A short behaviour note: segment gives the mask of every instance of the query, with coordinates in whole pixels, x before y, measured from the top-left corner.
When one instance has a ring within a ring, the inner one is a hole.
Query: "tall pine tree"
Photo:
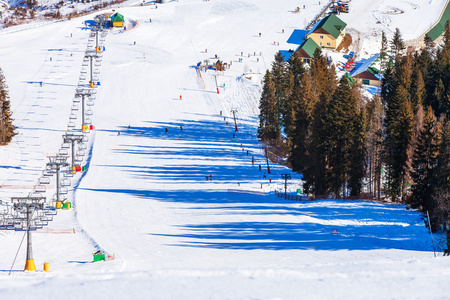
[[[409,173],[410,150],[413,131],[413,114],[409,99],[409,94],[403,86],[397,86],[387,106],[386,119],[385,155],[388,175],[387,189],[390,198],[396,200],[405,196],[406,185]]]
[[[412,191],[413,200],[423,207],[424,211],[432,211],[434,207],[432,196],[433,195],[434,181],[434,172],[437,162],[440,133],[438,127],[437,122],[431,107],[429,105],[426,110],[422,129],[420,132],[417,144],[414,153],[411,176],[413,180]]]
[[[15,129],[13,124],[12,113],[10,109],[10,101],[8,89],[6,82],[6,79],[1,68],[0,69],[0,145],[5,145],[9,143],[15,135]]]
[[[307,72],[303,75],[299,89],[301,91],[299,94],[299,101],[295,111],[295,129],[292,133],[292,144],[291,153],[289,160],[294,171],[299,172],[303,172],[305,168],[308,157],[307,150],[311,132],[311,126],[313,119],[313,112],[317,99],[317,95],[314,86],[312,77],[310,72]]]
[[[260,110],[260,125],[258,131],[258,136],[261,140],[269,142],[277,140],[280,136],[280,116],[279,111],[277,105],[277,100],[275,96],[275,85],[272,79],[271,73],[267,70],[264,78],[263,85],[263,90],[261,96],[259,108]]]

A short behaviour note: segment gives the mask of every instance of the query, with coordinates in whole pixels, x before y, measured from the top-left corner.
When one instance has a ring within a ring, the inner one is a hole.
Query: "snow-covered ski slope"
[[[88,134],[91,147],[84,162],[88,172],[74,176],[69,194],[75,207],[69,211],[60,211],[48,228],[63,234],[33,233],[33,251],[37,269],[45,262],[50,262],[50,273],[24,273],[25,247],[20,250],[12,274],[8,274],[24,233],[0,231],[0,298],[5,299],[385,299],[444,299],[448,297],[446,285],[450,264],[441,254],[434,258],[431,240],[420,215],[401,206],[355,201],[336,201],[332,200],[292,202],[275,197],[273,190],[284,188],[280,174],[290,172],[286,168],[271,164],[271,172],[264,180],[265,162],[256,135],[260,82],[276,51],[293,47],[285,43],[293,29],[302,28],[321,10],[318,1],[265,1],[187,0],[155,6],[125,6],[117,9],[129,21],[138,21],[139,25],[124,32],[116,28],[107,34],[99,77],[101,82],[92,111],[95,130]],[[14,196],[26,196],[44,169],[47,155],[58,152],[67,126],[90,32],[83,22],[92,16],[0,36],[0,64],[8,82],[15,121],[19,134],[11,145],[1,148],[0,196],[3,202]],[[216,61],[215,55],[232,66],[223,73],[210,71],[198,73],[195,67],[200,60]],[[92,253],[98,249],[116,256],[114,261],[92,263]],[[300,185],[300,176],[293,175],[287,187],[292,194]],[[237,109],[239,131],[234,133],[231,109]],[[390,26],[405,28],[410,24],[399,22]],[[307,7],[299,13],[291,13],[304,3]],[[432,19],[435,14],[424,10],[423,15]],[[228,193],[229,189],[254,193]],[[217,96],[215,79],[221,91]],[[359,6],[363,0],[351,2]]]

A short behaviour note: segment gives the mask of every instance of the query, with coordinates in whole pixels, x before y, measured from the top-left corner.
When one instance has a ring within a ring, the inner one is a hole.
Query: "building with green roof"
[[[316,25],[310,32],[307,37],[313,39],[316,44],[323,48],[327,48],[336,49],[343,40],[346,30],[346,23],[344,22],[334,14],[331,14],[319,21]]]
[[[115,13],[115,14],[111,16],[111,20],[113,27],[123,27],[124,17],[124,16],[119,13]]]
[[[294,55],[298,57],[302,58],[304,63],[310,63],[310,59],[314,58],[314,54],[316,50],[317,49],[321,49],[321,48],[313,39],[309,38],[301,44],[296,50]]]

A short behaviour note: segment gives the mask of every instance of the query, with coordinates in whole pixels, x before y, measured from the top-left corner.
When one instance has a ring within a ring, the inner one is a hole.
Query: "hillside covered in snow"
[[[113,9],[124,16],[126,29],[114,28],[100,33],[101,54],[93,60],[94,93],[86,99],[86,124],[92,125],[76,150],[77,161],[86,171],[61,176],[70,182],[64,195],[72,204],[71,210],[59,210],[45,228],[33,232],[33,252],[37,272],[23,272],[26,250],[23,231],[0,230],[0,298],[5,299],[316,299],[444,299],[448,297],[447,285],[450,261],[442,256],[443,236],[435,235],[433,244],[421,214],[402,205],[346,200],[289,201],[276,196],[274,190],[283,193],[285,186],[281,174],[293,176],[287,183],[287,193],[294,195],[301,186],[301,176],[280,165],[267,162],[257,135],[261,79],[278,51],[292,47],[287,41],[294,29],[303,29],[328,3],[316,1],[220,0],[179,0],[162,4],[126,2]],[[97,40],[91,35],[93,19],[99,13],[113,14],[112,8],[97,13],[37,27],[23,26],[20,30],[0,29],[0,64],[7,81],[17,135],[11,145],[0,147],[0,213],[11,212],[11,197],[26,197],[32,193],[41,194],[50,204],[54,196],[56,180],[53,175],[43,191],[38,191],[50,156],[65,153],[62,136],[69,133],[81,134],[81,103],[76,94],[89,87],[90,61],[84,57],[95,48]],[[446,4],[445,0],[377,1],[352,0],[350,13],[342,16],[351,31],[358,33],[360,44],[353,49],[363,57],[379,52],[380,29],[390,34],[398,27],[407,39],[419,38],[436,21]],[[200,70],[196,66],[219,60],[228,63],[224,71]],[[100,250],[115,259],[93,263],[93,253]],[[42,272],[44,262],[49,263],[50,273]]]

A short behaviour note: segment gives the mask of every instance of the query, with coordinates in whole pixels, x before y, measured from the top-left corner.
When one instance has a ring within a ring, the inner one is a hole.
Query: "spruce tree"
[[[385,112],[379,96],[375,95],[372,100],[368,103],[367,108],[367,137],[368,162],[369,180],[369,189],[372,194],[378,197],[381,195],[381,180],[382,158],[382,147],[384,134],[383,127]]]
[[[289,158],[293,171],[300,172],[304,171],[308,157],[307,149],[310,138],[311,125],[313,120],[313,111],[318,98],[313,84],[313,80],[310,72],[307,72],[303,75],[299,89],[301,91],[299,94],[299,100],[295,112],[295,129],[292,133],[292,143],[291,154]]]
[[[409,99],[409,95],[403,86],[397,86],[388,104],[386,114],[386,128],[385,151],[385,155],[388,174],[388,192],[391,199],[396,200],[404,196],[407,180],[409,173],[410,150],[413,131],[413,114]]]
[[[6,79],[1,68],[0,69],[0,145],[5,145],[9,143],[16,134],[14,125],[13,124],[12,113],[10,110],[10,101],[8,89],[6,82]]]
[[[388,41],[384,31],[382,31],[381,41],[380,56],[380,63],[381,71],[385,70],[386,68],[386,61],[390,60],[389,59],[389,57],[387,53],[388,47]]]
[[[277,100],[275,96],[275,86],[272,80],[272,76],[270,72],[266,71],[263,83],[263,90],[261,96],[259,108],[260,110],[260,125],[258,131],[258,137],[263,141],[274,141],[278,139],[280,135],[280,118],[279,111],[277,105]]]
[[[304,184],[303,186],[306,193],[311,193],[315,195],[323,195],[329,192],[329,186],[327,176],[327,156],[329,152],[328,135],[329,134],[326,129],[326,115],[328,107],[328,99],[325,97],[318,97],[318,100],[313,110],[310,134],[306,143],[306,154],[305,165],[303,173]]]
[[[414,68],[411,79],[411,106],[415,115],[417,111],[420,104],[421,106],[422,104],[426,94],[425,83],[423,79],[422,74],[419,68]]]
[[[434,49],[435,44],[431,38],[428,34],[429,33],[425,34],[424,39],[424,43],[426,47],[426,48],[429,52],[433,47]]]
[[[323,55],[321,49],[316,49],[314,53],[314,57],[311,61],[310,68],[315,84],[317,94],[321,97],[325,97],[329,99],[333,93],[337,85],[337,82],[334,68],[329,68],[327,64],[327,59]]]
[[[437,159],[437,169],[435,173],[436,183],[437,187],[445,187],[450,189],[450,122],[446,122],[448,123],[443,127],[440,141],[438,158]]]
[[[277,52],[274,62],[272,64],[272,68],[271,72],[272,76],[272,80],[274,84],[276,101],[278,110],[280,115],[281,125],[286,126],[286,121],[289,122],[289,114],[292,109],[288,100],[292,90],[293,80],[292,74],[290,71],[289,66],[281,52]]]
[[[399,28],[396,28],[394,35],[391,41],[391,49],[393,53],[396,56],[398,56],[399,52],[405,49],[405,45],[400,32]]]
[[[325,128],[329,135],[327,141],[330,153],[327,155],[328,171],[328,179],[331,190],[336,196],[340,196],[343,192],[345,198],[345,190],[347,178],[350,168],[349,169],[351,142],[351,137],[353,133],[352,122],[354,118],[352,114],[355,114],[354,102],[348,81],[345,77],[342,77],[336,90],[330,101],[326,115]]]
[[[302,60],[296,56],[295,56],[289,60],[289,67],[292,84],[292,89],[289,97],[285,107],[286,110],[283,119],[285,130],[284,130],[288,138],[286,145],[287,149],[290,149],[292,146],[292,140],[296,125],[295,126],[296,111],[299,104],[302,92],[302,89],[300,88],[302,77],[305,72]]]
[[[443,225],[444,229],[446,228],[450,234],[450,226],[447,227],[447,221],[450,220],[450,124],[448,121],[445,126],[443,126],[439,148],[439,152],[437,160],[437,165],[433,173],[434,175],[434,182],[435,186],[433,190],[433,203],[437,206],[433,212],[433,221],[435,221],[435,227]],[[447,244],[450,245],[450,240],[447,240]],[[450,238],[449,234],[446,238]]]
[[[367,133],[366,114],[363,107],[358,108],[358,106],[354,107],[355,111],[352,122],[353,130],[351,137],[351,146],[349,154],[349,165],[348,186],[349,192],[351,196],[360,196],[362,189],[362,184],[366,169],[367,151],[366,143],[367,139]]]
[[[432,211],[434,207],[432,196],[433,195],[434,181],[434,172],[437,162],[440,132],[439,132],[435,116],[430,106],[428,106],[425,112],[423,127],[420,133],[419,138],[414,153],[411,176],[413,180],[412,193],[413,198],[416,203],[422,205],[424,211]]]

